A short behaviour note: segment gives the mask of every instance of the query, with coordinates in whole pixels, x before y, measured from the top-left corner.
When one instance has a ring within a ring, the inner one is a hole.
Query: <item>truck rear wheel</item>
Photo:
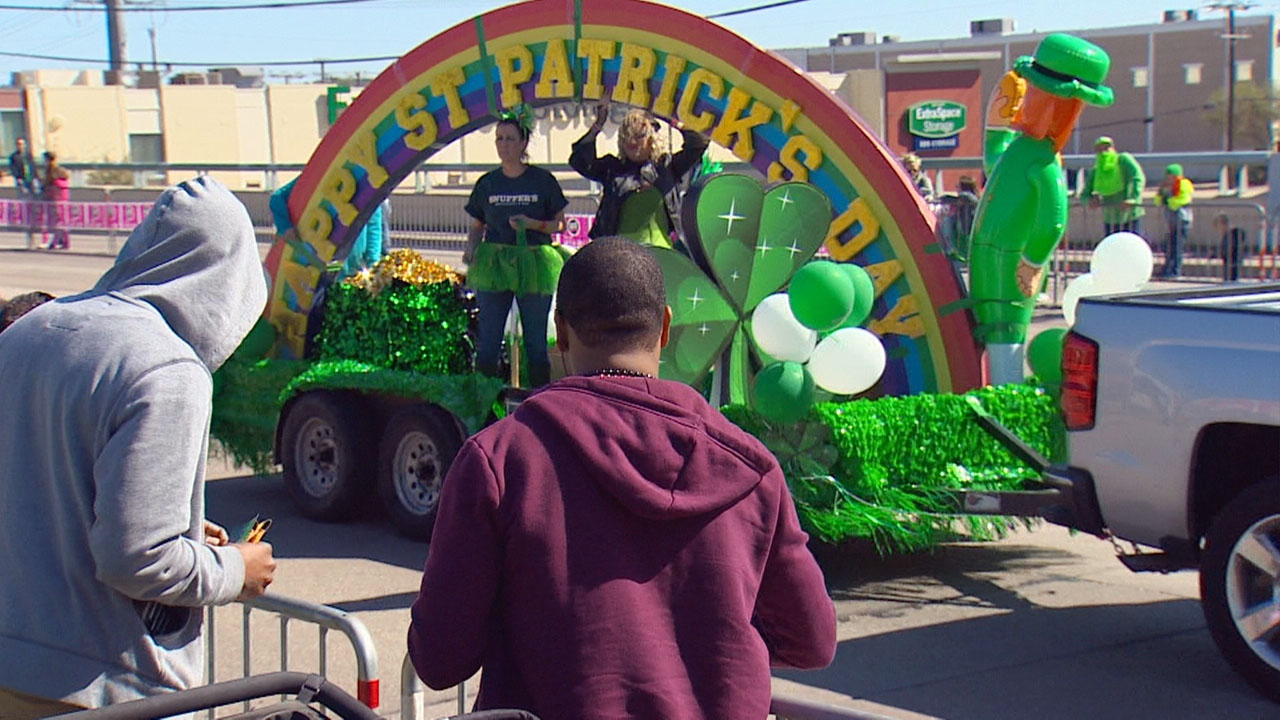
[[[457,428],[427,406],[415,406],[403,410],[391,418],[384,431],[379,448],[379,468],[378,477],[379,495],[391,524],[403,535],[420,540],[429,540],[433,530],[445,476],[463,441]]]
[[[281,456],[285,486],[303,515],[316,520],[333,521],[349,518],[362,508],[369,491],[367,456],[370,444],[366,430],[367,422],[360,407],[342,401],[342,397],[323,392],[313,392],[300,397],[290,407],[283,427]]]
[[[1207,533],[1200,578],[1203,611],[1213,639],[1232,667],[1252,685],[1269,698],[1280,701],[1280,482],[1267,481],[1248,488],[1230,502],[1215,518]]]

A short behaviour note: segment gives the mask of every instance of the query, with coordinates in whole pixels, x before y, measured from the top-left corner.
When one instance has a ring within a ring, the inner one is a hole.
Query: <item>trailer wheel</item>
[[[1265,696],[1280,702],[1280,481],[1267,481],[1248,488],[1230,502],[1215,518],[1207,534],[1200,579],[1203,612],[1213,639],[1232,667]]]
[[[291,405],[282,432],[282,461],[285,486],[303,515],[316,520],[333,521],[349,518],[361,510],[371,489],[367,478],[369,443],[365,414],[359,406],[343,402],[341,397],[322,392],[304,394]]]
[[[462,442],[459,430],[430,408],[423,406],[414,406],[400,412],[391,418],[383,433],[379,448],[379,470],[378,477],[379,495],[391,524],[403,535],[420,540],[430,540],[439,504],[444,478]]]

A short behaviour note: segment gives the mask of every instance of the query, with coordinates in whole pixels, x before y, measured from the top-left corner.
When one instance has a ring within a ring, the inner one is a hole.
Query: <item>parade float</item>
[[[1109,60],[1096,46],[1058,34],[1014,66],[989,134],[993,181],[1038,167],[1045,182],[985,196],[977,224],[996,223],[974,245],[974,297],[936,240],[933,216],[886,148],[844,104],[789,63],[702,17],[640,0],[601,2],[537,0],[489,12],[434,37],[391,65],[336,119],[295,184],[287,202],[296,230],[272,251],[271,298],[263,320],[217,378],[212,433],[235,459],[263,471],[282,464],[286,486],[305,514],[322,519],[346,518],[376,494],[401,532],[428,538],[443,476],[463,439],[519,402],[521,392],[471,371],[466,290],[454,270],[401,249],[368,272],[337,284],[327,268],[343,258],[357,232],[394,187],[434,152],[523,102],[538,107],[610,97],[706,134],[759,174],[715,173],[698,178],[683,201],[682,224],[691,256],[659,251],[674,319],[661,374],[703,389],[730,419],[761,439],[782,462],[805,527],[824,543],[867,537],[884,550],[924,548],[955,537],[993,539],[1021,521],[1004,515],[1038,516],[1052,511],[1037,485],[1043,464],[1065,456],[1054,382],[1061,345],[1049,334],[1030,343],[1033,378],[1024,381],[1020,353],[1026,330],[1022,310],[1034,302],[1043,265],[1063,230],[1028,225],[1054,221],[1067,191],[1049,169],[1083,104],[1102,91]],[[1018,344],[1018,368],[997,387],[983,382],[983,342]],[[1014,316],[974,322],[991,306]]]

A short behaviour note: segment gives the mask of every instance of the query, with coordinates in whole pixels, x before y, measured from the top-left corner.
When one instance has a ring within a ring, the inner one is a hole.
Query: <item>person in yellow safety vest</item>
[[[1181,275],[1181,259],[1182,251],[1192,219],[1192,212],[1188,206],[1191,202],[1194,188],[1190,180],[1183,176],[1183,168],[1179,163],[1167,165],[1165,179],[1158,189],[1155,199],[1156,205],[1164,207],[1164,214],[1168,230],[1165,265],[1159,277],[1171,278]]]
[[[1145,186],[1145,177],[1141,167],[1131,153],[1116,151],[1112,137],[1102,136],[1095,141],[1094,147],[1096,155],[1094,166],[1087,174],[1081,193],[1081,200],[1092,207],[1103,207],[1104,237],[1123,231],[1140,234],[1140,219],[1144,213],[1141,203],[1142,192]]]

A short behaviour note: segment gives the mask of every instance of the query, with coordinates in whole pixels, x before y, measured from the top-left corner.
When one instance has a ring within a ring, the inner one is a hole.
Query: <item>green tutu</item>
[[[512,292],[518,295],[551,295],[555,293],[560,273],[570,251],[560,244],[534,245],[509,245],[491,242],[481,242],[476,248],[474,260],[469,266],[466,285],[478,291],[495,292]]]

